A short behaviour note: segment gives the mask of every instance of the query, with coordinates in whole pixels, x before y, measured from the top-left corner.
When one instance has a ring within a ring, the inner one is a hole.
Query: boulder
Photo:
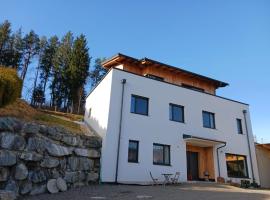
[[[47,183],[47,188],[50,193],[58,193],[59,191],[59,190],[56,183],[56,179],[50,179]]]
[[[86,148],[100,148],[101,146],[101,139],[99,137],[93,136],[82,136],[83,144]]]
[[[50,168],[54,168],[58,166],[59,164],[59,160],[55,158],[50,157],[46,157],[45,160],[44,158],[40,165],[41,167]]]
[[[97,182],[99,178],[99,174],[94,172],[90,172],[92,173],[87,173],[86,177],[86,181],[89,182]]]
[[[68,160],[68,165],[70,170],[71,168],[71,171],[74,171],[89,170],[93,168],[94,162],[90,159],[82,157],[69,157]]]
[[[1,135],[0,146],[5,149],[16,150],[23,150],[25,146],[25,142],[26,144],[24,137],[20,136],[10,132],[3,132]]]
[[[0,190],[0,200],[15,200],[16,198],[16,193],[12,192],[13,191]]]
[[[72,149],[56,144],[52,143],[48,143],[46,146],[46,148],[48,152],[51,156],[54,156],[58,157],[70,155],[72,154]]]
[[[22,163],[18,165],[17,165],[15,169],[15,179],[18,180],[23,180],[27,178],[28,174],[28,170],[26,166]]]
[[[80,141],[79,137],[72,136],[64,135],[62,139],[62,142],[68,145],[73,146],[78,146],[80,142]]]
[[[66,182],[63,178],[59,177],[58,179],[57,177],[56,184],[58,189],[63,192],[66,191],[67,191],[67,186]]]
[[[36,195],[40,194],[45,193],[47,188],[46,184],[41,184],[43,185],[35,185],[31,190],[30,195]]]
[[[63,136],[61,132],[62,129],[57,127],[48,127],[47,129],[47,133],[46,133],[48,137],[52,139],[57,141],[61,141]]]
[[[9,169],[5,167],[0,167],[0,182],[7,181],[8,179],[9,173]]]
[[[12,152],[4,150],[0,150],[0,166],[11,166],[16,164],[16,154]]]
[[[74,151],[76,155],[85,157],[94,158],[99,158],[100,156],[100,154],[97,150],[93,149],[87,150],[89,149],[76,148]]]
[[[34,183],[39,183],[47,180],[47,178],[45,172],[41,170],[37,170],[35,171],[30,171],[29,174],[29,180],[33,182]]]
[[[65,175],[64,180],[68,183],[74,183],[84,181],[85,179],[86,178],[84,173],[80,171],[76,171],[78,172],[66,172]]]
[[[34,137],[32,137],[28,139],[27,148],[26,146],[27,151],[35,151],[42,154],[45,150],[45,148],[47,141],[42,138]]]
[[[6,191],[12,191],[17,197],[19,190],[19,188],[17,184],[14,180],[9,180],[7,183],[7,184],[5,188]]]
[[[25,125],[23,131],[27,134],[31,134],[36,135],[38,134],[40,129],[40,125],[33,123],[29,123]]]
[[[31,161],[40,161],[43,157],[43,156],[37,153],[33,152],[23,152],[20,156],[20,157],[22,160]]]
[[[25,182],[25,183],[21,185],[20,194],[24,195],[29,193],[32,189],[32,183],[30,182]]]
[[[22,123],[18,119],[10,117],[1,117],[0,120],[0,132],[5,131],[15,132],[20,130],[22,127]]]

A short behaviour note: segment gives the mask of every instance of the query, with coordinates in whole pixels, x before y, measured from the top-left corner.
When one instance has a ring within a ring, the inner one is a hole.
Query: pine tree
[[[91,86],[94,87],[100,82],[103,77],[107,72],[107,69],[103,68],[105,67],[102,67],[101,63],[107,59],[104,58],[99,58],[95,60],[95,64],[91,70],[90,73],[91,82]]]

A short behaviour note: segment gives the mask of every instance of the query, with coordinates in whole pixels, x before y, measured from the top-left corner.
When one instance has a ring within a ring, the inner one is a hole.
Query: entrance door
[[[198,152],[193,152],[187,151],[187,179],[190,180],[199,180],[199,176],[198,163]]]

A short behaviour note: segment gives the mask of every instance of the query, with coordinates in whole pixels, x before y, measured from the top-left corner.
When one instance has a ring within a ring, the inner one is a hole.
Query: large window
[[[246,178],[248,177],[248,173],[247,166],[246,156],[233,154],[226,154],[226,159],[227,169],[228,177],[242,178]]]
[[[128,162],[132,162],[137,163],[138,161],[138,157],[139,145],[139,141],[131,140],[129,140],[128,153]]]
[[[204,111],[202,112],[203,120],[203,127],[215,129],[215,114],[210,112]]]
[[[170,116],[169,116],[171,121],[182,122],[184,122],[184,107],[179,105],[173,104],[169,104],[169,110]]]
[[[148,100],[149,102],[148,98],[135,95],[132,95],[131,98],[131,113],[134,113],[144,115],[148,115]]]
[[[236,119],[237,123],[237,128],[238,134],[243,134],[242,123],[241,119]]]
[[[153,164],[160,165],[170,165],[170,147],[169,145],[155,144],[154,142],[153,147]]]

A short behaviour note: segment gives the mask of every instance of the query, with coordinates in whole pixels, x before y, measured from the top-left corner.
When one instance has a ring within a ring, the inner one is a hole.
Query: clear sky
[[[40,35],[50,36],[54,34],[61,36],[70,30],[75,34],[84,33],[87,37],[91,55],[94,59],[98,57],[109,57],[119,52],[138,58],[147,57],[154,59],[230,83],[230,86],[219,90],[218,95],[249,103],[253,126],[253,131],[257,136],[259,143],[263,137],[265,142],[270,142],[270,28],[270,0],[169,0],[163,1],[159,0],[138,0],[134,1],[120,0],[10,0],[0,0],[0,21],[9,20],[12,24],[14,29],[22,28],[25,33],[32,29]]]

